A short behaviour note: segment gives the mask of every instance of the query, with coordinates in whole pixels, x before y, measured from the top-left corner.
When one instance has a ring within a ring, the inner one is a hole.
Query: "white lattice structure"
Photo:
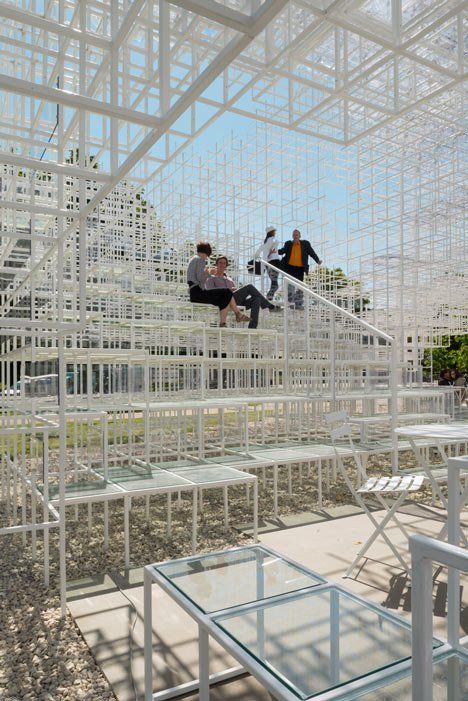
[[[461,95],[456,94],[449,102],[450,116],[442,119],[440,100],[429,103],[427,108],[379,131],[345,150],[327,143],[261,124],[241,139],[235,137],[211,153],[176,159],[153,185],[152,195],[172,239],[187,227],[217,242],[217,248],[240,260],[242,268],[258,246],[264,221],[276,223],[282,239],[290,238],[292,228],[298,226],[311,241],[327,267],[342,267],[356,284],[343,287],[338,279],[335,285],[326,272],[312,272],[309,280],[313,289],[352,311],[367,308],[363,318],[398,338],[403,360],[418,367],[422,349],[441,345],[443,335],[467,332],[467,288],[468,258],[465,209],[467,173],[467,138],[462,129]]]
[[[246,454],[251,444],[271,445],[294,439],[311,444],[301,463],[316,464],[320,494],[323,461],[331,461],[330,447],[324,446],[323,414],[339,408],[360,416],[384,412],[394,428],[400,413],[451,410],[443,391],[397,387],[409,372],[416,375],[421,347],[439,343],[442,334],[467,330],[466,243],[462,188],[467,180],[463,114],[467,2],[422,0],[294,0],[228,0],[120,0],[22,0],[0,4],[0,292],[2,500],[6,510],[0,533],[30,533],[34,557],[38,534],[43,534],[46,581],[49,529],[59,527],[63,605],[65,601],[65,513],[72,504],[122,500],[126,533],[125,562],[129,561],[129,511],[132,498],[168,494],[168,533],[173,492],[189,491],[193,499],[192,544],[195,548],[197,503],[202,478],[194,468],[214,459],[211,486],[225,490],[227,524],[227,484],[258,483],[249,473],[273,465],[276,484],[278,467],[298,462],[297,452],[270,460]],[[346,286],[314,270],[301,314],[262,315],[259,329],[218,328],[215,310],[188,302],[185,271],[195,241],[203,236],[232,258],[231,271],[247,282],[246,267],[268,222],[276,223],[285,239],[293,226],[302,227],[329,268],[341,265],[355,282]],[[257,121],[246,137],[215,146],[200,158],[183,150],[226,112]],[[386,427],[381,449],[397,454]],[[221,462],[236,449],[242,453],[232,468]],[[49,469],[49,452],[55,448],[58,470]]]

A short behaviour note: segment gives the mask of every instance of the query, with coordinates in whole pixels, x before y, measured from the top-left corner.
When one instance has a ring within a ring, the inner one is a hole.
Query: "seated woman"
[[[250,317],[242,313],[237,306],[231,291],[227,289],[221,289],[205,290],[205,284],[210,274],[210,270],[206,268],[206,263],[212,252],[211,245],[207,242],[199,242],[196,249],[197,253],[190,259],[187,271],[187,280],[189,288],[190,301],[194,303],[210,304],[218,307],[220,311],[220,327],[226,327],[227,314],[230,308],[235,314],[237,322],[250,321]]]
[[[236,302],[246,307],[250,312],[250,319],[249,328],[257,328],[260,309],[268,309],[271,311],[281,311],[281,309],[266,298],[261,293],[255,286],[250,284],[237,288],[233,280],[228,276],[226,272],[229,262],[226,256],[222,255],[216,259],[216,266],[213,274],[208,277],[205,285],[207,290],[224,289],[228,289],[233,293],[233,297]]]

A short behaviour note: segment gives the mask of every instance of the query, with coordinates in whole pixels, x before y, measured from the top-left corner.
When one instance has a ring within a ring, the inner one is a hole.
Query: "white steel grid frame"
[[[258,602],[242,604],[234,609],[230,608],[212,613],[207,613],[170,579],[158,569],[163,563],[155,563],[144,568],[144,644],[145,666],[145,701],[162,701],[198,691],[201,701],[209,699],[211,686],[246,673],[252,674],[274,697],[283,701],[292,701],[298,697],[279,677],[265,668],[245,646],[223,630],[215,621],[226,612],[255,608]],[[168,595],[198,624],[199,644],[199,679],[168,689],[154,692],[154,679],[153,640],[154,628],[152,591],[153,583],[157,585]],[[324,692],[313,697],[325,701],[339,700],[349,701],[369,692],[383,690],[395,682],[411,675],[413,660],[409,658]],[[328,581],[290,558],[286,557],[269,547],[261,546],[264,552],[324,581],[309,587],[309,591],[332,590],[343,593],[374,611],[384,619],[397,620],[401,625],[411,627],[408,623],[386,609],[361,598],[333,581]],[[427,627],[424,631],[424,645],[425,661],[431,666],[425,668],[426,676],[432,673],[432,665],[450,658],[452,648],[449,643],[439,640],[433,648],[434,639]],[[209,674],[209,641],[210,637],[222,646],[240,665],[223,671]],[[276,603],[289,599],[308,591],[306,588],[274,596],[270,600]],[[210,554],[214,557],[228,553],[247,553],[256,546],[245,546],[237,549]],[[177,559],[177,563],[190,563],[194,558]],[[459,653],[462,659],[466,661],[466,651],[460,648]],[[426,696],[416,696],[414,701],[426,701]],[[414,540],[434,541],[417,535]],[[257,625],[262,625],[262,617],[258,616]],[[423,642],[420,636],[417,641]]]
[[[184,267],[193,247],[193,232],[203,232],[206,223],[200,219],[187,234],[174,217],[175,197],[157,198],[162,178],[171,177],[166,165],[224,111],[256,117],[265,150],[276,127],[286,126],[300,138],[322,138],[330,149],[353,144],[358,138],[375,139],[378,153],[390,154],[401,131],[411,124],[412,111],[446,127],[446,135],[433,137],[438,147],[460,132],[465,62],[463,39],[467,3],[382,3],[378,2],[288,3],[276,0],[253,6],[250,2],[223,4],[197,0],[122,3],[60,0],[43,4],[21,1],[1,4],[2,115],[0,125],[1,198],[0,301],[2,338],[3,427],[26,411],[34,416],[39,402],[27,398],[26,366],[33,378],[53,373],[56,396],[49,407],[58,412],[61,464],[66,464],[67,410],[79,393],[92,410],[94,371],[101,396],[107,393],[150,401],[149,389],[140,389],[150,377],[170,394],[201,384],[206,395],[235,388],[256,393],[261,375],[263,392],[272,386],[287,388],[287,332],[301,327],[284,317],[283,328],[268,319],[263,341],[248,332],[220,334],[208,331],[214,315],[185,302]],[[400,339],[401,365],[414,358],[423,337],[436,345],[444,331],[465,328],[467,315],[461,292],[456,307],[450,292],[437,316],[425,310],[422,323],[411,320],[411,307],[394,323],[387,293],[383,313],[376,303],[368,321]],[[447,167],[438,177],[433,193],[442,189],[448,205],[438,216],[450,215],[451,231],[427,235],[427,247],[455,251],[458,262],[464,255],[457,186],[449,199],[450,186],[461,182],[462,139],[457,136]],[[242,265],[257,239],[257,218],[246,234],[234,225],[234,238],[218,207],[208,234]],[[411,128],[411,147],[401,143],[403,157],[382,176],[373,176],[364,150],[355,149],[358,171],[385,188],[387,172],[400,183],[410,157],[419,156],[419,173],[427,169],[417,131]],[[358,290],[327,289],[317,278],[317,292],[353,312],[369,281],[363,249]],[[148,354],[175,355],[189,344],[193,357],[211,353],[211,364],[184,359],[178,366],[165,356],[165,371],[152,368]],[[419,287],[423,274],[432,288],[439,259],[434,255],[432,268],[415,279],[415,299],[426,299]],[[359,205],[357,224],[351,226],[347,246],[363,235],[364,205]],[[65,520],[60,518],[63,610],[65,598]],[[161,320],[168,321],[166,338],[156,338],[150,327]],[[349,176],[348,157],[330,171],[347,180]],[[401,246],[407,239],[402,211],[396,214]],[[227,206],[241,222],[239,203],[248,199],[244,194]],[[445,266],[437,278],[442,289],[455,266]],[[310,181],[288,203],[309,197]],[[64,513],[65,481],[60,475],[60,513]],[[377,196],[371,203],[374,223],[381,218]],[[316,183],[321,183],[326,150],[320,156]],[[96,349],[80,362],[75,361],[79,349]],[[458,294],[464,279],[460,274],[449,290]],[[335,373],[341,360],[332,354],[327,361]],[[323,195],[320,184],[313,202],[317,210]],[[287,175],[277,192],[298,180]],[[120,358],[105,359],[110,349],[120,349]],[[287,135],[275,150],[288,153]],[[187,213],[187,200],[179,197],[179,211]],[[235,349],[231,363],[224,359],[227,347]],[[242,372],[240,366],[256,355],[258,359]],[[416,194],[410,205],[414,213],[421,203]],[[428,183],[421,176],[418,193],[425,192]],[[287,222],[295,220],[294,206],[289,208]],[[397,288],[402,263],[390,289]],[[417,342],[407,343],[408,326]],[[128,370],[121,356],[133,356]],[[381,291],[374,280],[373,300]],[[359,203],[364,185],[353,195]],[[299,221],[311,221],[307,210]],[[272,358],[261,367],[261,355]],[[352,268],[360,257],[349,256]],[[344,371],[341,389],[349,382]],[[262,194],[255,199],[264,208]],[[321,220],[322,233],[329,222]]]
[[[432,631],[432,570],[433,562],[448,567],[449,576],[456,585],[459,581],[459,572],[468,572],[468,557],[466,549],[458,547],[454,542],[445,543],[422,535],[414,535],[409,538],[412,557],[412,593],[417,592],[418,596],[412,596],[412,626],[413,630],[412,643],[413,668],[412,681],[412,701],[433,701],[433,669],[432,652],[428,645]],[[460,617],[459,594],[459,586],[454,587],[449,584],[447,605],[448,617],[457,624],[456,628],[449,631],[446,647],[452,654],[448,665],[447,694],[449,698],[461,698],[462,691],[460,687],[460,671],[466,663],[466,637],[460,640],[459,631]]]
[[[467,332],[466,286],[468,259],[465,208],[468,157],[462,93],[418,110],[344,150],[322,141],[261,124],[241,138],[236,136],[203,154],[185,155],[175,160],[147,187],[171,238],[185,243],[187,230],[209,239],[243,269],[258,247],[265,223],[277,225],[279,241],[290,238],[292,228],[299,227],[304,238],[310,239],[327,268],[311,272],[307,280],[316,292],[355,312],[378,328],[397,338],[408,381],[421,381],[421,362],[424,349],[443,345],[445,336]],[[349,275],[348,281],[327,271],[340,267]]]

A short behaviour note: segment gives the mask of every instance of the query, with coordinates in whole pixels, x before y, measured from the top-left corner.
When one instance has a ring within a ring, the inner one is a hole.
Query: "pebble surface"
[[[115,696],[70,615],[61,621],[58,591],[58,535],[55,529],[51,535],[50,587],[46,589],[43,584],[42,556],[42,538],[38,537],[37,562],[32,562],[29,535],[25,546],[20,535],[2,537],[0,560],[0,701],[112,701]],[[109,551],[103,552],[103,506],[99,504],[93,505],[91,531],[88,530],[88,511],[86,506],[67,510],[67,581],[101,573],[121,571],[124,567],[123,556],[123,506],[121,502],[110,502],[109,511],[111,537]],[[131,514],[131,566],[190,555],[191,499],[186,495],[179,505],[174,498],[171,539],[166,536],[166,498],[154,497],[150,504],[150,517],[147,521],[144,499],[133,499]],[[250,541],[249,537],[232,527],[226,530],[223,524],[223,502],[222,489],[204,493],[204,507],[199,516],[198,546],[200,552],[236,546]],[[279,508],[281,515],[311,511],[317,503],[317,484],[315,470],[308,476],[305,469],[300,483],[297,467],[293,467],[293,496],[288,495],[287,470],[280,470],[279,491]],[[229,491],[229,519],[231,524],[251,522],[252,505],[247,506],[244,487],[232,487]],[[271,517],[273,511],[272,474],[267,469],[265,489],[259,474],[259,519]],[[324,493],[324,506],[352,503],[352,498],[339,475],[329,494]],[[388,458],[377,457],[369,467],[368,474],[391,474]]]

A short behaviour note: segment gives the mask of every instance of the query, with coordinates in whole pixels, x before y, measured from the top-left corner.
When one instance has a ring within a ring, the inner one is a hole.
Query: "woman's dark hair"
[[[212,252],[212,248],[209,242],[203,241],[201,241],[197,243],[196,249],[197,253],[203,253],[207,255],[207,256],[211,256]]]
[[[265,239],[264,238],[264,243],[266,243],[268,239],[275,236],[276,232],[276,230],[272,230],[267,233]]]
[[[225,260],[226,262],[226,266],[230,265],[229,264],[229,261],[227,257],[224,255],[220,255],[222,256],[218,256],[215,261],[216,265],[220,260]]]

